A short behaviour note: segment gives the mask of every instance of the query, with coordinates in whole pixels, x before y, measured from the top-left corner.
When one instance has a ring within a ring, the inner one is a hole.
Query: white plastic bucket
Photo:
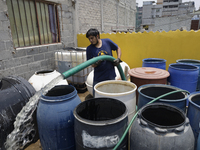
[[[136,111],[136,92],[137,86],[133,83],[128,81],[120,80],[107,80],[109,81],[104,81],[97,84],[96,84],[94,88],[95,92],[95,98],[102,97],[107,97],[116,99],[122,101],[126,106],[128,110],[128,116],[129,122],[130,122]]]

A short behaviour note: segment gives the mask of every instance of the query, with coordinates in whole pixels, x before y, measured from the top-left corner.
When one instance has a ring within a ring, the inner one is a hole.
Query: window
[[[179,6],[177,5],[170,5],[169,8],[177,8]]]
[[[156,12],[160,12],[160,9],[156,9]]]
[[[148,30],[148,25],[143,25],[143,28],[146,30]]]
[[[39,45],[46,44],[55,43],[60,42],[60,33],[58,17],[58,4],[50,2],[44,2],[33,0],[5,0],[7,1],[8,11],[10,22],[11,31],[14,45],[15,48],[20,47]]]

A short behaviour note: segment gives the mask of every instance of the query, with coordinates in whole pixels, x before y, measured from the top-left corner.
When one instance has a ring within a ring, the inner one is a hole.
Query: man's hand
[[[93,64],[97,66],[101,64],[102,60],[98,60],[98,61]]]
[[[118,58],[114,60],[113,63],[114,66],[117,66],[121,63],[119,62],[123,62],[119,59],[121,58]]]

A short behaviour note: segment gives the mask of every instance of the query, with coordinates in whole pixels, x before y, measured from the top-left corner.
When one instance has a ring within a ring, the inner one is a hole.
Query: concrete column
[[[77,46],[77,35],[79,31],[79,20],[78,22],[79,18],[78,11],[79,6],[78,2],[79,4],[79,0],[76,0],[74,4],[74,9],[73,16],[74,20],[73,18],[74,30],[74,44],[76,48]]]
[[[104,0],[101,0],[100,6],[101,4],[100,8],[101,6],[101,31],[103,34],[104,30],[104,19],[103,14],[104,10],[103,12],[103,6]]]

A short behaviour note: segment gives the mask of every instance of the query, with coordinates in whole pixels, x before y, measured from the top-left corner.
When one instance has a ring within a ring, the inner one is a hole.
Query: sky
[[[182,2],[186,2],[193,1],[195,2],[196,11],[200,6],[200,0],[182,0]],[[140,4],[139,5],[140,8],[143,4],[143,1],[153,1],[157,2],[157,0],[136,0],[136,3]]]

